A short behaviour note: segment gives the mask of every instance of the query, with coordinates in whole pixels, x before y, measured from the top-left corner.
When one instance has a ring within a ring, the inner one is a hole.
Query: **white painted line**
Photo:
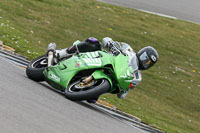
[[[173,19],[179,19],[173,16],[166,15],[154,12],[140,9],[137,9],[137,10],[148,13],[160,16]]]
[[[0,56],[0,58],[13,66],[15,66],[16,67],[17,66],[18,70],[19,69],[24,71],[24,69],[23,69],[19,66],[15,65],[17,64],[13,62],[11,62],[11,61],[4,58],[5,57]]]
[[[14,57],[4,54],[0,53],[0,56],[5,58],[11,61],[12,62],[20,64],[24,66],[26,66],[28,63],[18,59],[19,58]]]

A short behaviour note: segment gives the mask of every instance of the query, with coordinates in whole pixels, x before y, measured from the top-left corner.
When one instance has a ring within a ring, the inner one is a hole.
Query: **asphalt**
[[[99,1],[110,3],[127,7],[137,9],[149,11],[166,15],[172,16],[177,18],[180,19],[196,23],[200,24],[200,0],[96,0]]]
[[[44,83],[38,83],[31,80],[26,77],[25,71],[10,63],[6,61],[0,57],[0,122],[0,132],[5,133],[65,133],[100,133],[104,132],[109,133],[144,133],[144,131],[126,124],[119,120],[95,108],[89,104],[85,102],[73,102],[67,99],[62,95],[52,90],[49,86]]]

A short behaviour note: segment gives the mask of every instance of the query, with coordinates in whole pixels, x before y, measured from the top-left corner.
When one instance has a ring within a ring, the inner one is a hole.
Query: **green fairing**
[[[103,78],[107,79],[110,83],[111,87],[110,92],[114,91],[113,90],[113,86],[112,79],[103,72],[100,70],[96,70],[92,75],[94,79],[103,79]]]
[[[109,92],[113,92],[117,89],[124,90],[128,90],[129,88],[129,84],[131,83],[132,75],[132,70],[128,65],[129,61],[129,57],[121,54],[117,55],[119,56],[114,56],[105,52],[101,51],[95,51],[97,52],[92,52],[82,53],[79,55],[75,55],[70,58],[66,60],[62,61],[56,65],[50,67],[49,71],[45,70],[44,73],[45,78],[48,83],[55,88],[64,91],[68,86],[73,77],[77,75],[77,73],[78,73],[84,70],[94,70],[93,75],[94,79],[107,79],[110,83],[111,87],[109,91]],[[110,75],[106,75],[103,71],[105,70],[109,71]]]
[[[116,55],[114,62],[115,62],[114,67],[114,69],[116,76],[119,86],[120,90],[123,91],[127,90],[128,89],[130,84],[132,81],[133,77],[133,73],[132,68],[128,65],[129,63],[129,57],[127,56],[125,56],[121,54],[120,53],[117,57]]]

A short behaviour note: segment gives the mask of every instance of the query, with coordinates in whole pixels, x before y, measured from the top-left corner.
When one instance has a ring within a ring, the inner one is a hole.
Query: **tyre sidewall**
[[[102,94],[107,93],[110,88],[110,84],[108,80],[104,79],[101,79],[103,83],[99,84],[101,85],[96,86],[93,88],[88,90],[77,92],[71,92],[69,91],[70,87],[71,87],[76,83],[78,82],[75,82],[69,85],[67,89],[65,89],[65,94],[66,98],[71,99],[69,100],[76,101],[87,100],[96,99]]]
[[[33,69],[32,64],[36,62],[34,61],[40,60],[38,59],[43,58],[47,55],[43,55],[31,61],[27,66],[26,73],[29,78],[33,80],[38,82],[46,80],[45,79],[43,73],[43,72],[45,68],[46,67],[42,68],[34,68]]]

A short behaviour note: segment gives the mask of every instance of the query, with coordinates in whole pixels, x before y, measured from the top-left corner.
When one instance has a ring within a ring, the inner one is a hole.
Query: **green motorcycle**
[[[61,60],[56,64],[52,65],[48,68],[48,56],[44,55],[39,57],[28,64],[26,72],[27,76],[31,79],[38,82],[41,81],[45,81],[54,88],[64,93],[67,98],[74,101],[88,100],[97,99],[102,94],[106,93],[110,93],[115,94],[121,91],[126,91],[133,86],[132,84],[133,74],[132,76],[133,71],[131,66],[129,66],[129,57],[122,54],[117,55],[119,56],[114,56],[104,51],[95,51],[93,52],[77,53],[70,56]]]

